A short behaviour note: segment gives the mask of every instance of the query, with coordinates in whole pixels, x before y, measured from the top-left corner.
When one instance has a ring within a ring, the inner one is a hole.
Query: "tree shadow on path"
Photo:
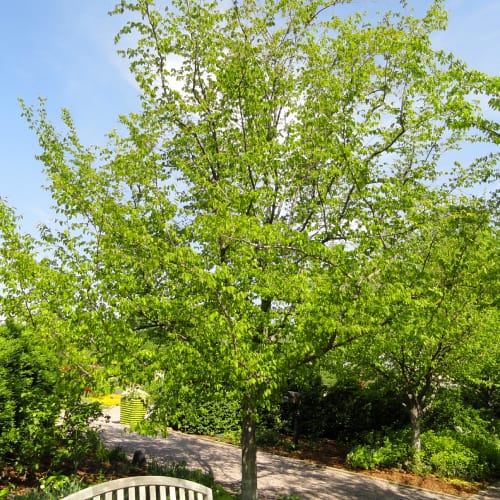
[[[454,499],[458,497],[393,483],[346,471],[312,464],[295,459],[259,452],[257,457],[258,469],[259,498],[264,500],[294,494],[302,499],[331,500],[404,500],[433,499],[437,500]],[[102,422],[100,432],[105,445],[111,447],[121,447],[130,458],[139,449],[144,451],[148,460],[166,464],[184,462],[191,469],[198,469],[213,476],[215,480],[230,492],[236,493],[240,490],[241,470],[241,451],[239,447],[213,441],[176,432],[170,432],[166,438],[143,436],[136,433],[127,432],[128,427],[119,424],[117,418],[112,418],[110,423]]]

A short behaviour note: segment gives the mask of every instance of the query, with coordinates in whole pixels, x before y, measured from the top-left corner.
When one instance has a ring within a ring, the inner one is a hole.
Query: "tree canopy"
[[[452,193],[493,179],[498,152],[494,148],[499,126],[485,117],[477,99],[498,99],[499,80],[470,69],[451,55],[432,49],[431,34],[446,27],[446,13],[440,1],[432,2],[422,19],[401,11],[383,13],[370,21],[361,14],[337,15],[339,3],[324,0],[236,1],[228,5],[207,1],[172,1],[162,9],[149,0],[118,3],[114,13],[127,16],[117,42],[132,34],[130,45],[122,50],[141,89],[142,111],[121,118],[125,133],[112,132],[105,147],[86,147],[80,142],[69,111],[63,111],[64,133],[57,132],[45,114],[43,100],[38,109],[24,105],[24,115],[39,137],[41,157],[58,213],[59,228],[42,230],[46,266],[53,274],[55,293],[45,299],[53,335],[63,335],[72,352],[85,350],[102,361],[115,361],[136,381],[152,379],[155,370],[164,374],[156,417],[162,418],[176,398],[199,396],[225,388],[241,400],[243,428],[242,447],[243,470],[242,499],[257,498],[255,429],[261,410],[280,397],[291,377],[337,348],[383,332],[388,315],[379,313],[395,302],[380,291],[380,285],[398,289],[413,281],[411,263],[401,260],[401,274],[394,265],[398,255],[418,254],[418,240],[431,234],[441,221],[426,215],[436,201],[447,211],[457,202]],[[460,150],[464,142],[483,142],[492,151],[468,165],[442,165],[443,156]]]

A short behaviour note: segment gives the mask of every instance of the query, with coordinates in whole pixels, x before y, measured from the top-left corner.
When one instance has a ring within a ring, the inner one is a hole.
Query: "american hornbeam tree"
[[[430,409],[436,396],[442,388],[470,379],[479,381],[498,354],[498,306],[495,302],[499,291],[491,277],[499,273],[499,253],[498,236],[489,210],[476,199],[449,200],[446,205],[436,199],[434,204],[422,207],[417,217],[427,221],[417,226],[412,235],[408,233],[392,258],[388,258],[376,287],[377,293],[371,305],[379,323],[378,331],[369,344],[362,344],[348,351],[347,358],[350,368],[359,372],[365,380],[384,379],[387,384],[399,390],[411,424],[411,445],[415,452],[421,452],[421,425],[423,417]]]
[[[369,22],[362,14],[345,15],[340,0],[239,0],[225,4],[214,1],[172,1],[160,8],[151,0],[118,3],[114,13],[128,16],[117,41],[132,33],[130,45],[122,50],[141,89],[142,111],[121,119],[125,133],[111,133],[106,147],[83,147],[67,110],[62,115],[67,131],[59,134],[47,119],[42,102],[38,110],[24,105],[25,116],[38,135],[49,186],[57,208],[60,227],[41,234],[57,269],[71,278],[61,281],[63,304],[54,292],[52,314],[63,316],[67,340],[105,360],[113,360],[138,380],[146,380],[159,370],[164,372],[155,417],[163,418],[177,397],[202,397],[224,388],[241,402],[242,432],[242,499],[257,499],[256,428],[261,410],[278,397],[295,371],[317,362],[329,352],[375,331],[386,316],[372,315],[377,282],[406,234],[416,234],[410,214],[437,184],[488,182],[497,159],[492,153],[452,172],[443,171],[439,160],[468,141],[494,143],[497,127],[472,100],[498,96],[499,80],[471,70],[450,55],[432,50],[430,34],[446,27],[446,14],[440,2],[430,3],[422,19],[401,12],[376,14]]]

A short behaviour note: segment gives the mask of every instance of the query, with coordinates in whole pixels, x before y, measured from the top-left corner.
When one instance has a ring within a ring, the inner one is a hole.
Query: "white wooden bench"
[[[177,478],[162,476],[135,476],[110,481],[89,487],[65,497],[61,500],[168,500],[213,500],[212,490],[208,487],[191,481]]]

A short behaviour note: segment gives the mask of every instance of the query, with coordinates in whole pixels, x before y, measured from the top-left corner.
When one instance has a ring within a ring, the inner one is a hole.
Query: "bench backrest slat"
[[[160,486],[160,500],[167,500],[167,487],[165,486]]]

